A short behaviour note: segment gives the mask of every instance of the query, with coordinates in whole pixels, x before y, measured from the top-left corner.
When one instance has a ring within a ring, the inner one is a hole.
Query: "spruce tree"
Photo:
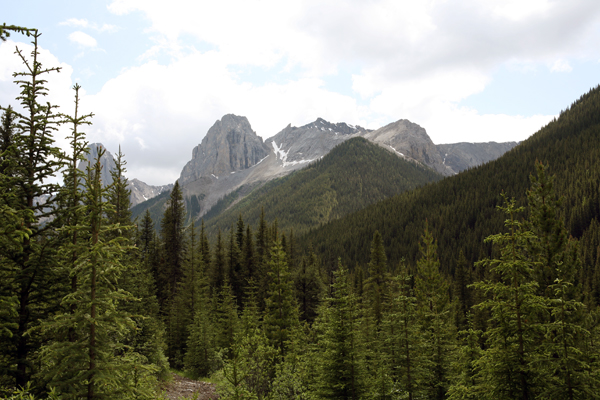
[[[315,390],[320,399],[361,399],[365,390],[363,371],[363,356],[357,336],[358,316],[356,310],[356,301],[348,281],[348,272],[339,260],[338,268],[334,273],[334,282],[332,286],[332,296],[326,299],[321,309],[316,322],[317,340],[316,353],[314,359],[315,367],[319,372]]]
[[[88,169],[85,200],[82,209],[84,217],[81,224],[63,228],[70,231],[75,230],[84,233],[88,240],[78,242],[78,256],[73,273],[78,276],[78,284],[75,291],[65,296],[62,301],[68,311],[59,314],[42,325],[41,330],[44,336],[51,338],[48,344],[42,347],[41,352],[44,368],[41,372],[49,387],[55,388],[62,398],[85,398],[89,400],[108,396],[135,395],[139,398],[150,398],[153,387],[131,386],[130,372],[140,367],[138,355],[127,350],[122,341],[134,324],[129,315],[119,310],[119,304],[132,299],[131,295],[118,287],[118,282],[128,267],[121,262],[129,248],[129,240],[113,233],[123,227],[107,223],[104,216],[111,206],[103,201],[106,194],[100,179],[101,166],[99,160],[103,153],[101,149],[93,168]],[[152,365],[143,368],[150,374],[156,370]],[[70,340],[73,329],[77,340]],[[67,248],[70,255],[72,248],[70,243]]]
[[[453,338],[455,329],[451,319],[450,309],[449,286],[446,280],[440,273],[440,266],[437,254],[437,246],[429,229],[427,223],[419,247],[421,257],[417,263],[417,275],[415,281],[415,294],[417,298],[419,311],[422,319],[422,327],[427,346],[426,353],[430,361],[432,373],[431,379],[428,383],[428,398],[443,400],[449,384],[449,365],[451,353],[453,349]]]
[[[388,339],[385,341],[389,349],[391,361],[393,368],[392,375],[399,391],[404,394],[410,400],[426,397],[427,384],[432,378],[432,368],[427,352],[426,339],[422,333],[422,319],[417,307],[417,299],[412,288],[413,277],[409,274],[407,266],[402,265],[399,275],[394,279],[398,289],[391,299],[390,309],[384,314],[384,330],[388,335]]]
[[[531,232],[523,229],[523,224],[517,220],[517,215],[523,208],[517,208],[514,200],[505,199],[505,205],[499,207],[507,216],[506,225],[510,232],[489,236],[485,242],[491,242],[500,249],[500,258],[479,261],[499,277],[497,281],[476,282],[473,286],[487,295],[489,298],[475,307],[489,309],[491,313],[490,326],[486,333],[486,348],[477,364],[480,370],[481,380],[486,383],[481,393],[483,399],[532,399],[539,394],[540,375],[544,373],[534,366],[532,362],[538,358],[543,335],[538,316],[546,312],[545,300],[538,295],[538,284],[532,277],[534,268],[540,263],[529,259],[525,249],[534,236]]]
[[[376,325],[380,324],[382,316],[384,299],[386,295],[387,283],[389,275],[387,269],[387,259],[381,235],[378,231],[375,231],[371,247],[371,258],[368,266],[369,270],[369,276],[365,283],[365,287],[366,301],[370,308],[370,313],[373,317]]]
[[[177,285],[182,276],[182,265],[185,254],[184,237],[184,227],[185,209],[182,194],[178,182],[176,182],[171,192],[163,218],[161,222],[161,236],[164,249],[164,260],[159,266],[157,286],[158,288],[158,296],[162,312],[166,314],[170,306],[176,291]]]
[[[16,313],[10,323],[12,336],[0,349],[0,358],[4,358],[16,385],[23,386],[29,381],[34,367],[31,351],[39,345],[37,336],[28,334],[31,328],[53,311],[59,297],[66,289],[65,278],[56,266],[57,235],[54,230],[57,224],[56,197],[58,186],[51,178],[57,175],[62,165],[62,153],[54,144],[53,134],[61,120],[54,105],[40,101],[49,92],[45,86],[47,74],[61,70],[58,68],[44,68],[39,60],[38,40],[41,34],[37,31],[11,26],[3,26],[3,32],[18,31],[32,37],[33,49],[29,58],[17,47],[16,52],[25,66],[25,72],[14,73],[15,83],[22,89],[17,99],[22,104],[23,112],[2,108],[14,121],[10,143],[6,143],[3,135],[2,167],[3,171],[0,190],[0,207],[13,213],[22,224],[22,231],[28,234],[22,237],[22,246],[10,247],[9,251],[3,254],[1,265],[3,272],[2,291],[7,297],[16,299]]]
[[[268,263],[270,283],[266,300],[266,306],[264,320],[264,325],[266,334],[270,341],[271,345],[278,349],[284,356],[291,336],[291,332],[298,322],[297,309],[292,284],[292,279],[288,270],[285,253],[280,242],[275,242],[271,250],[271,256]]]

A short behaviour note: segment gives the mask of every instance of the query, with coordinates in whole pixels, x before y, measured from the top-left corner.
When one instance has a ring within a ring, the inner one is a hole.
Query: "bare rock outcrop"
[[[192,154],[192,160],[187,163],[181,173],[179,181],[180,185],[185,185],[202,177],[221,177],[237,171],[245,170],[257,164],[269,154],[270,149],[252,129],[246,117],[242,117],[231,114],[227,114],[215,123],[209,130],[199,145],[194,148]]]

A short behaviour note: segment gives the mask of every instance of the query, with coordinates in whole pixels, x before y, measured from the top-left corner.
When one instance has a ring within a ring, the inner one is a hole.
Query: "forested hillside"
[[[556,192],[564,197],[564,209],[561,214],[570,233],[589,245],[586,253],[595,262],[598,232],[596,223],[600,215],[600,90],[596,88],[583,96],[554,121],[497,160],[411,192],[381,202],[349,216],[330,223],[302,238],[304,245],[311,244],[317,253],[332,264],[340,257],[350,266],[365,265],[368,259],[369,242],[376,230],[381,233],[391,265],[395,265],[403,258],[413,265],[418,257],[418,240],[427,220],[433,234],[438,240],[442,271],[453,274],[460,252],[471,263],[491,254],[491,245],[482,243],[485,236],[502,229],[504,217],[495,210],[501,203],[501,194],[516,198],[519,205],[525,204],[529,177],[535,170],[536,159],[548,165],[548,173],[555,175]]]
[[[260,187],[234,205],[225,210],[222,209],[235,199],[235,192],[216,205],[204,218],[208,233],[216,233],[217,228],[224,230],[231,228],[241,213],[245,221],[255,226],[261,217],[261,211],[264,210],[264,218],[269,221],[277,219],[280,229],[287,231],[291,229],[296,233],[303,233],[322,224],[334,220],[389,197],[441,179],[441,175],[414,162],[406,161],[386,150],[362,138],[353,138],[339,145],[324,157],[305,168],[285,177],[274,180]]]

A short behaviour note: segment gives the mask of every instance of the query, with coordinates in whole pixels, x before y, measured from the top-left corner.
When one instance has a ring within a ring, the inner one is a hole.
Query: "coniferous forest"
[[[593,89],[536,134],[497,161],[383,200],[314,228],[299,230],[281,228],[276,215],[266,218],[263,204],[251,204],[252,216],[239,213],[229,228],[209,231],[203,221],[189,223],[181,188],[176,182],[159,221],[148,212],[132,220],[127,185],[125,155],[118,151],[112,185],[102,185],[99,159],[84,172],[76,167],[87,149],[85,131],[93,116],[79,114],[79,85],[73,86],[74,110],[60,110],[45,101],[47,75],[59,72],[38,62],[38,30],[3,25],[0,37],[21,33],[30,37],[35,48],[31,54],[18,53],[27,69],[15,75],[21,112],[2,104],[0,170],[0,397],[11,399],[157,399],[172,370],[215,383],[220,399],[599,399],[600,395],[600,88]],[[69,128],[70,152],[56,148],[53,137],[60,124]],[[286,227],[294,223],[286,213]]]

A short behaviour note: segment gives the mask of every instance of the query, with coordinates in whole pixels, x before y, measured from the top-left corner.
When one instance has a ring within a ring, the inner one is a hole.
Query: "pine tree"
[[[238,243],[243,240],[243,222],[240,217],[239,224],[241,221],[241,239],[239,236],[238,238],[239,230],[236,235],[233,225],[230,231],[227,259],[229,276],[229,280],[234,294],[238,302],[238,306],[242,309],[244,288],[242,265],[243,264],[241,248]],[[238,230],[240,227],[238,224]]]
[[[452,340],[455,328],[452,323],[450,311],[449,285],[441,274],[439,261],[437,255],[437,246],[429,229],[427,223],[419,247],[421,257],[417,263],[417,275],[415,281],[415,294],[417,298],[419,311],[422,319],[423,331],[427,345],[426,353],[430,361],[433,374],[429,383],[428,398],[443,400],[448,387],[449,362],[453,346]]]
[[[161,222],[161,235],[164,248],[164,262],[159,266],[157,286],[159,302],[163,313],[169,308],[176,291],[177,285],[182,276],[182,266],[185,254],[184,237],[184,226],[185,210],[181,191],[178,182],[176,182],[171,192],[163,218]]]
[[[357,325],[356,300],[347,281],[348,277],[348,272],[341,262],[338,262],[338,269],[334,273],[334,280],[331,297],[327,298],[321,309],[316,322],[317,340],[317,354],[315,354],[315,368],[319,371],[316,389],[320,399],[361,399],[364,392],[362,353],[357,338]]]
[[[591,367],[587,362],[584,352],[584,344],[589,333],[584,327],[584,304],[577,300],[580,291],[576,289],[575,284],[580,267],[578,256],[577,242],[573,239],[568,239],[564,224],[558,215],[561,209],[561,200],[556,198],[553,186],[554,179],[546,174],[546,165],[536,162],[537,177],[531,176],[531,188],[528,192],[529,217],[524,225],[535,234],[528,244],[530,256],[540,262],[534,273],[540,286],[540,293],[546,294],[549,300],[549,314],[544,326],[546,332],[543,347],[544,353],[538,361],[540,365],[551,373],[543,374],[545,378],[542,387],[542,397],[557,399],[591,398],[600,389],[599,382],[591,376]]]
[[[480,344],[483,332],[474,328],[474,325],[470,314],[467,315],[468,329],[460,331],[458,336],[461,343],[454,361],[451,365],[454,374],[451,385],[448,391],[448,400],[476,400],[481,398],[482,383],[480,379],[481,377],[477,366],[477,362],[481,357],[482,350]]]
[[[376,325],[380,324],[382,316],[384,298],[386,295],[386,284],[388,280],[387,259],[381,235],[377,230],[374,234],[371,246],[371,258],[368,266],[369,270],[369,276],[365,283],[365,287],[366,301],[370,308],[370,313],[373,317]]]
[[[288,343],[290,339],[292,330],[298,322],[297,309],[293,292],[292,284],[292,280],[288,270],[285,253],[280,242],[276,242],[272,247],[270,261],[268,262],[270,283],[266,300],[266,307],[264,319],[265,332],[270,341],[271,345],[280,351],[282,355],[285,355]]]
[[[2,254],[3,281],[1,290],[7,296],[16,300],[16,314],[10,323],[12,336],[9,342],[0,348],[0,358],[8,360],[9,371],[16,385],[23,386],[29,381],[33,371],[32,352],[39,344],[35,335],[27,335],[28,331],[49,314],[65,289],[64,278],[56,267],[56,236],[54,230],[58,221],[56,217],[56,194],[59,186],[50,178],[57,175],[62,165],[62,152],[54,146],[53,133],[60,121],[55,107],[49,103],[42,104],[41,98],[47,94],[45,75],[61,70],[58,68],[43,68],[38,59],[39,53],[38,40],[41,34],[37,31],[11,26],[3,26],[4,35],[10,30],[21,32],[32,37],[33,50],[29,59],[18,47],[16,51],[26,68],[24,72],[14,73],[15,82],[22,90],[17,100],[21,102],[23,113],[1,108],[9,114],[4,122],[11,126],[6,119],[11,117],[14,122],[11,135],[4,128],[2,162],[3,173],[0,190],[0,207],[11,212],[22,224],[21,232],[28,232],[22,238],[22,246],[10,247],[9,252]],[[10,136],[10,143],[6,143],[4,138]]]
[[[318,269],[316,255],[312,252],[308,258],[303,258],[299,268],[294,276],[294,284],[296,292],[296,296],[299,307],[300,314],[300,318],[305,321],[312,323],[315,319],[320,302],[325,293],[325,286],[320,276]]]
[[[206,300],[199,297],[202,293],[201,284],[205,274],[205,267],[202,258],[197,255],[198,248],[197,237],[193,220],[189,230],[186,259],[183,264],[183,278],[178,284],[177,289],[168,318],[171,332],[168,345],[170,352],[169,357],[172,366],[181,369],[184,364],[184,356],[187,350],[187,341],[190,334],[190,327],[196,314],[201,301]]]
[[[62,301],[68,311],[60,314],[42,325],[42,333],[53,339],[40,350],[44,368],[42,372],[50,387],[54,387],[63,398],[85,398],[89,400],[128,392],[150,398],[152,388],[131,386],[129,380],[129,372],[139,367],[139,359],[136,354],[128,352],[122,341],[128,331],[134,327],[134,323],[128,315],[119,310],[119,303],[130,300],[131,296],[116,285],[127,268],[121,261],[129,247],[128,240],[121,236],[115,237],[114,231],[123,228],[114,224],[107,224],[104,215],[111,206],[104,202],[105,193],[100,180],[101,166],[99,160],[103,153],[101,149],[93,169],[89,168],[86,184],[86,196],[83,208],[85,217],[80,225],[64,227],[65,229],[87,232],[88,243],[78,242],[78,256],[73,273],[78,276],[77,290],[65,296]],[[76,341],[70,340],[70,330],[75,330]],[[150,366],[145,369],[151,373],[155,370]],[[69,243],[68,249],[71,254],[72,247]]]
[[[392,296],[390,308],[384,315],[384,332],[388,332],[389,338],[386,342],[390,351],[391,363],[394,369],[392,373],[398,388],[410,400],[418,399],[426,395],[427,383],[432,380],[431,362],[427,356],[425,339],[422,334],[422,319],[418,312],[417,301],[412,288],[413,277],[408,273],[408,269],[403,265],[399,274],[395,279],[398,289],[397,293]]]
[[[190,372],[196,377],[208,377],[215,367],[216,361],[215,320],[213,310],[213,305],[210,296],[210,291],[208,277],[205,270],[200,270],[196,285],[196,295],[197,299],[194,309],[193,322],[188,328],[190,333],[187,342],[187,349],[184,360],[186,370]]]
[[[109,223],[118,224],[125,226],[131,225],[131,206],[130,199],[131,191],[128,187],[128,180],[125,176],[126,168],[125,169],[126,162],[120,146],[116,157],[115,164],[115,169],[110,171],[113,182],[108,189],[108,201],[114,206],[114,210],[109,212],[107,216]],[[127,233],[132,231],[123,231]]]
[[[536,322],[536,317],[544,313],[546,308],[544,299],[538,295],[538,284],[532,278],[533,270],[538,263],[529,259],[525,250],[527,243],[533,239],[532,233],[523,229],[522,223],[517,220],[516,215],[524,209],[517,208],[514,199],[510,200],[505,199],[505,206],[498,206],[508,217],[505,223],[510,232],[489,236],[485,242],[491,242],[500,248],[500,258],[480,261],[498,276],[498,281],[477,282],[473,286],[487,294],[489,298],[475,307],[491,310],[490,328],[486,332],[486,348],[477,364],[481,372],[481,380],[486,384],[482,389],[482,398],[497,399],[531,399],[538,395],[540,389],[537,384],[541,372],[531,364],[539,355],[539,345],[543,338],[540,324]]]

